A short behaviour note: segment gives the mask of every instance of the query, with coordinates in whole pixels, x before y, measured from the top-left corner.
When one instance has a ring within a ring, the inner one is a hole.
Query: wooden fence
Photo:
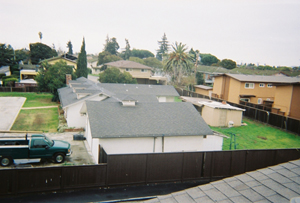
[[[104,160],[108,162],[97,165],[49,167],[42,168],[7,169],[1,168],[0,173],[0,195],[12,195],[20,193],[37,192],[56,191],[97,187],[108,187],[120,185],[129,185],[155,183],[166,182],[199,180],[198,181],[208,182],[262,168],[293,160],[300,158],[300,153],[299,149],[276,149],[272,150],[247,150],[225,151],[203,152],[162,153],[136,154],[114,155],[105,155]]]
[[[264,106],[260,105],[253,104],[245,102],[241,102],[241,104],[232,103],[227,101],[227,103],[233,106],[241,108],[247,110],[243,112],[243,116],[245,116],[258,121],[277,127],[293,133],[300,135],[300,120],[273,113],[269,111],[265,110]],[[216,98],[212,97],[210,98],[207,96],[185,90],[179,89],[181,88],[176,88],[177,92],[182,96],[185,96],[203,98],[210,99],[216,101],[221,102],[224,100]]]
[[[26,86],[22,87],[0,87],[0,92],[38,92],[38,88],[34,86],[33,87],[31,86]]]

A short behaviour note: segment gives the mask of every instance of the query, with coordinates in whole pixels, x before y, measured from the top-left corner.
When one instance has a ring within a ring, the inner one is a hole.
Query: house
[[[201,98],[187,97],[182,97],[184,96],[180,97],[183,101],[192,103],[200,113],[202,117],[208,125],[217,127],[226,126],[232,127],[233,126],[241,126],[242,124],[242,118],[244,109],[238,108],[230,105],[225,102],[218,102],[206,99]]]
[[[117,102],[104,102],[87,101],[80,112],[85,113],[87,118],[85,136],[95,159],[98,163],[100,153],[103,148],[107,154],[150,153],[175,152],[192,151],[203,151],[222,150],[223,137],[214,135],[208,126],[192,104],[184,102],[139,102],[129,96]]]
[[[102,66],[99,66],[97,65],[98,61],[94,61],[89,63],[88,62],[88,67],[92,70],[92,74],[99,74],[101,71]]]
[[[58,89],[58,93],[61,104],[61,106],[64,111],[64,116],[66,120],[69,127],[74,127],[78,128],[85,127],[85,114],[79,113],[84,101],[89,100],[100,101],[111,98],[110,100],[115,100],[119,98],[122,98],[127,95],[131,95],[132,96],[139,101],[146,101],[151,102],[155,101],[162,102],[174,102],[175,98],[179,96],[178,92],[177,92],[173,86],[165,85],[153,85],[131,84],[98,83],[96,83],[83,77],[74,80],[70,80],[68,86],[63,88]]]
[[[10,66],[3,66],[1,67],[0,68],[0,75],[9,76],[11,75],[10,68]]]
[[[77,68],[77,57],[70,54],[65,53],[56,57],[49,58],[41,61],[38,63],[40,64],[44,62],[47,62],[49,64],[54,65],[55,63],[60,61],[61,60],[67,63],[67,65],[72,66],[73,66],[74,70],[78,69]]]
[[[213,94],[214,96],[227,101],[235,103],[239,103],[240,100],[253,103],[260,104],[264,103],[264,101],[274,101],[276,89],[276,86],[273,85],[274,83],[279,84],[289,84],[291,81],[294,82],[300,81],[300,79],[291,77],[281,76],[270,76],[254,75],[232,74],[223,74],[215,77],[213,89]]]
[[[277,113],[279,113],[275,111],[279,111],[281,112],[286,116],[300,120],[300,105],[299,107],[300,101],[300,80],[293,82],[291,79],[290,83],[280,84],[282,83],[276,83],[272,84],[277,87],[276,88],[275,97],[273,105],[272,112]]]
[[[80,128],[85,127],[86,118],[84,114],[80,114],[80,110],[84,101],[87,100],[93,100],[100,101],[108,97],[110,93],[104,90],[99,87],[93,82],[83,77],[73,80],[68,81],[69,86],[58,89],[58,93],[61,106],[64,111],[64,116],[66,120],[69,127],[73,127]]]
[[[194,85],[195,92],[199,94],[211,97],[211,95],[213,91],[212,92],[213,88],[213,87],[202,85]]]
[[[11,75],[10,68],[9,66],[4,66],[0,67],[0,86],[3,85],[2,82],[2,76],[10,76]]]
[[[155,76],[154,77],[152,72],[153,68],[133,61],[121,60],[118,61],[106,63],[103,65],[107,65],[108,68],[112,67],[116,67],[117,68],[122,72],[127,72],[131,74],[133,78],[137,79],[138,84],[166,84],[167,78],[165,77],[161,77]]]

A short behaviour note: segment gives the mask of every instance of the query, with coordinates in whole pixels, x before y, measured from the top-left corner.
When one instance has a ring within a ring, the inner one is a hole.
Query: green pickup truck
[[[5,138],[0,138],[0,166],[8,166],[13,163],[13,159],[26,159],[47,158],[51,158],[57,163],[63,163],[65,160],[65,156],[70,156],[72,152],[70,147],[72,146],[68,142],[59,140],[50,140],[47,136],[43,135],[31,135],[30,137],[26,134],[24,138],[11,138],[13,137]]]

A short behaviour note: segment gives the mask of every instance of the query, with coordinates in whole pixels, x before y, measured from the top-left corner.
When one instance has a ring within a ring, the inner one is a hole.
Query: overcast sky
[[[132,48],[148,50],[155,54],[158,47],[158,42],[165,32],[169,42],[173,45],[176,41],[186,44],[190,48],[198,49],[202,53],[210,53],[222,60],[226,58],[234,60],[238,63],[251,63],[276,66],[300,66],[300,0],[294,0],[168,0],[50,0],[0,0],[0,43],[11,44],[14,49],[29,48],[29,43],[39,42],[39,31],[43,34],[42,42],[50,46],[54,44],[56,49],[67,51],[66,44],[71,39],[74,52],[79,52],[83,37],[85,37],[87,53],[97,54],[102,51],[106,36],[116,37],[121,49],[125,47],[125,38],[127,38]]]

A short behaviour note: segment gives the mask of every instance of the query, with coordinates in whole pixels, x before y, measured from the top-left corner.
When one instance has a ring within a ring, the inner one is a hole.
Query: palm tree
[[[172,75],[173,75],[173,80],[176,82],[174,83],[180,84],[181,78],[183,74],[186,74],[190,72],[192,67],[192,59],[190,55],[186,52],[187,50],[187,48],[185,44],[175,42],[175,46],[172,45],[173,51],[173,52],[169,54],[169,57],[165,66],[164,65],[164,70],[168,73]]]

